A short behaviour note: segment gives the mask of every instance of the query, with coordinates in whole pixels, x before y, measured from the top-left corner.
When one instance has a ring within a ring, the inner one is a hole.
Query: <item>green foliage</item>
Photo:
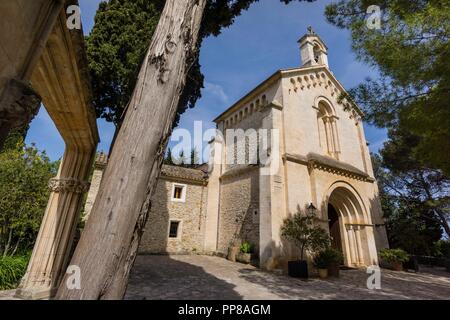
[[[388,263],[401,262],[406,262],[409,260],[409,256],[404,250],[400,249],[384,249],[380,251],[380,258]]]
[[[198,152],[195,147],[191,150],[190,159],[190,164],[193,166],[198,165],[200,161],[199,157]]]
[[[374,171],[380,188],[380,196],[387,226],[388,235],[391,246],[402,248],[407,251],[414,254],[428,255],[432,254],[433,244],[442,237],[442,231],[450,236],[449,218],[450,198],[448,192],[450,188],[450,179],[439,170],[423,167],[414,157],[411,150],[415,147],[416,138],[407,133],[397,134],[398,130],[390,132],[390,139],[381,151],[382,157],[373,154]]]
[[[339,251],[330,247],[320,251],[315,255],[313,259],[313,263],[315,267],[321,269],[325,269],[329,267],[334,264],[338,264],[338,265],[343,263],[343,254]]]
[[[39,152],[33,145],[28,147],[24,146],[23,142],[20,142],[17,148],[6,150],[0,154],[0,256],[13,254],[18,251],[30,248],[34,242],[47,204],[49,193],[47,185],[49,180],[56,175],[58,163],[51,163],[49,159],[43,152]]]
[[[247,253],[252,253],[253,249],[253,247],[249,242],[245,242],[241,244],[240,248],[240,252],[242,253],[249,254]]]
[[[168,148],[168,150],[165,157],[163,161],[164,164],[169,165],[173,165],[175,164],[173,160],[173,156],[171,148]]]
[[[22,142],[24,141],[29,128],[29,124],[25,126],[20,128],[18,128],[11,130],[4,144],[3,149],[2,151],[14,149],[18,149],[22,148]]]
[[[15,289],[18,285],[21,279],[24,275],[30,258],[30,254],[25,254],[25,255],[10,257],[0,257],[0,290],[6,290]]]
[[[450,258],[450,241],[448,240],[438,240],[434,245],[433,255],[437,257]]]
[[[281,229],[281,235],[295,244],[301,251],[301,260],[303,260],[304,254],[304,249],[312,252],[316,252],[329,246],[330,241],[328,233],[321,227],[314,225],[315,220],[315,216],[310,214],[304,215],[299,210],[295,215],[289,218],[285,219]]]
[[[194,147],[190,152],[189,158],[182,149],[182,152],[181,150],[178,157],[174,156],[171,148],[168,148],[168,149],[164,158],[163,163],[167,165],[175,165],[190,168],[188,167],[197,168],[200,163],[199,154],[198,156],[198,151]]]
[[[91,74],[94,97],[94,103],[98,116],[118,125],[125,108],[130,99],[134,89],[140,67],[159,19],[165,1],[127,0],[113,0],[101,3],[95,17],[95,24],[90,34],[86,39],[88,61]]]
[[[100,5],[95,18],[95,24],[90,35],[86,38],[87,52],[93,85],[94,97],[94,103],[98,117],[104,118],[119,127],[121,123],[123,114],[134,90],[139,71],[165,3],[165,0],[110,0],[109,2],[103,1]],[[205,10],[197,46],[199,48],[203,39],[209,36],[218,36],[223,28],[230,26],[238,16],[257,0],[212,0],[207,2]],[[177,115],[174,125],[178,123],[180,115],[188,108],[192,108],[201,96],[201,91],[205,79],[200,70],[198,50],[194,57],[189,57],[188,65],[190,66],[185,87],[180,97]],[[292,0],[280,0],[287,4]],[[305,0],[310,2],[314,0]]]
[[[378,80],[370,79],[350,91],[350,95],[364,110],[369,120],[378,126],[398,129],[402,132],[408,132],[418,138],[410,154],[425,167],[441,169],[450,176],[450,162],[447,157],[450,152],[450,110],[448,103],[450,96],[450,0],[430,0],[413,1],[395,0],[390,1],[346,0],[329,5],[326,10],[326,16],[329,22],[341,28],[345,28],[351,31],[353,49],[359,59],[379,70],[381,76]],[[368,29],[366,25],[366,12],[369,5],[379,5],[382,10],[381,30]]]

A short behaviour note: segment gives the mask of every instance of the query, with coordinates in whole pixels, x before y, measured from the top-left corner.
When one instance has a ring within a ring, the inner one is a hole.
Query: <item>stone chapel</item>
[[[280,229],[284,219],[295,213],[314,209],[317,220],[330,234],[333,247],[342,251],[347,266],[358,267],[378,264],[378,250],[389,247],[369,151],[364,132],[361,110],[341,97],[345,90],[329,69],[326,45],[310,27],[307,34],[300,39],[301,67],[277,71],[215,119],[218,131],[222,133],[210,142],[211,150],[210,164],[193,168],[164,165],[153,200],[152,208],[140,247],[140,253],[161,254],[213,254],[226,255],[229,247],[247,241],[253,245],[261,267],[268,269],[283,269],[289,260],[298,259],[299,251],[280,236]],[[225,133],[228,129],[257,130],[264,129],[277,131],[278,143],[269,145],[270,153],[276,156],[268,163],[271,174],[263,174],[264,168],[256,163],[240,164],[228,163],[229,153],[236,153],[235,138],[231,142]],[[87,214],[94,199],[106,160],[102,155],[97,163],[87,204]]]

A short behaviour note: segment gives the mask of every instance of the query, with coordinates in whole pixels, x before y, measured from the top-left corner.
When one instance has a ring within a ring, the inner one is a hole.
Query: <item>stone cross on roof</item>
[[[314,31],[312,26],[309,26],[307,29],[309,35],[315,35],[316,34],[315,31]]]

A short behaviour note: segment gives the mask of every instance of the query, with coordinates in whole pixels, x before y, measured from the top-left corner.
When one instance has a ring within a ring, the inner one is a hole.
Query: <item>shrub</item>
[[[30,256],[29,254],[26,255],[10,257],[9,256],[0,258],[0,290],[6,290],[13,289],[17,287],[21,279],[25,274],[28,263]]]
[[[409,260],[409,256],[404,250],[400,249],[384,249],[380,251],[380,255],[381,259],[389,263],[400,262],[406,262]]]
[[[247,254],[252,252],[253,246],[248,242],[244,242],[240,247],[240,251],[241,253],[245,253]]]
[[[450,258],[450,241],[448,240],[439,240],[434,244],[433,253],[434,256],[442,258]]]
[[[317,268],[321,269],[325,269],[332,265],[333,264],[341,264],[343,261],[343,256],[341,252],[332,248],[328,248],[326,249],[321,251],[317,254],[314,256],[313,263]]]

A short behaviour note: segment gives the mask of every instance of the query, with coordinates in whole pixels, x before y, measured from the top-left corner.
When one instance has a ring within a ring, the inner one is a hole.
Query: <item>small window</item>
[[[171,221],[170,224],[169,234],[169,238],[178,238],[179,227],[180,223],[179,221]]]
[[[181,199],[182,197],[183,187],[179,186],[175,186],[174,191],[174,199]]]
[[[186,185],[180,184],[173,184],[172,193],[172,201],[181,202],[185,202],[186,196]]]

